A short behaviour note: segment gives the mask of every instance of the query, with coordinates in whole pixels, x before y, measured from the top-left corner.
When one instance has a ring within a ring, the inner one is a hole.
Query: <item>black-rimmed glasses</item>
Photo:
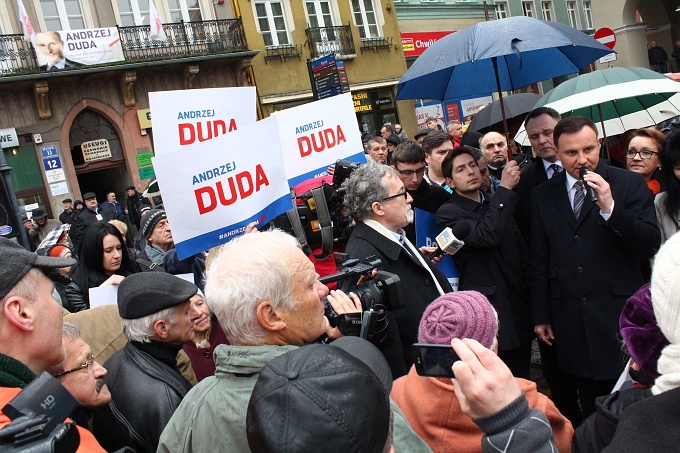
[[[70,373],[85,369],[89,370],[92,366],[95,360],[94,358],[94,354],[90,353],[87,360],[79,366],[69,370],[61,372],[55,375],[54,377],[60,377]]]
[[[408,195],[408,192],[406,192],[408,191],[400,192],[396,194],[385,198],[379,201],[381,202],[385,202],[396,198],[403,197],[405,198],[403,199],[407,199]]]
[[[631,159],[635,157],[636,154],[639,154],[642,159],[649,159],[651,158],[653,154],[659,154],[658,152],[652,151],[648,149],[644,149],[639,151],[634,149],[630,149],[626,151],[626,157]]]

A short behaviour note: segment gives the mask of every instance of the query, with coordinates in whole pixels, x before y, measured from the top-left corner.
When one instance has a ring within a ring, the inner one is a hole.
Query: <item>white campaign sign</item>
[[[256,104],[256,87],[230,87],[226,88],[199,89],[155,92],[149,93],[149,99],[153,129],[154,152],[156,156],[167,154],[187,146],[206,142],[257,121]],[[265,136],[272,135],[270,130]],[[204,150],[202,146],[196,150]]]
[[[248,223],[255,221],[261,224],[267,223],[293,207],[284,167],[283,156],[278,140],[260,140],[252,137],[277,137],[277,123],[275,118],[271,117],[253,124],[241,126],[234,132],[166,154],[154,157],[153,165],[163,197],[178,256],[182,259],[230,240],[242,233]],[[154,124],[158,119],[154,116]]]
[[[344,159],[362,163],[366,162],[364,151],[358,127],[351,94],[347,93],[340,96],[336,96],[277,112],[274,116],[278,123],[281,146],[286,167],[286,173],[290,187],[294,187],[299,183],[312,178],[326,175],[326,168],[340,159]]]

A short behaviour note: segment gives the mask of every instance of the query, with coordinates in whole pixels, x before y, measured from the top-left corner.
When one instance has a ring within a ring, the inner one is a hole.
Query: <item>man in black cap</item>
[[[414,138],[419,145],[422,146],[422,143],[425,138],[430,132],[434,131],[434,129],[426,128],[425,128],[418,131],[414,134]]]
[[[62,343],[62,326],[63,320],[62,309],[52,297],[54,286],[45,273],[54,269],[73,265],[76,261],[70,258],[57,258],[42,256],[29,252],[11,240],[0,238],[0,308],[0,408],[2,408],[39,374],[64,360],[65,352]],[[78,426],[81,443],[94,448],[86,451],[102,451],[90,433]],[[0,412],[0,429],[11,421],[4,413]]]
[[[247,436],[251,451],[275,453],[290,450],[336,452],[375,452],[390,451],[392,440],[390,435],[391,415],[389,394],[392,387],[392,376],[387,363],[379,350],[368,341],[355,337],[342,337],[329,345],[309,345],[287,353],[272,360],[263,369],[253,390],[248,407],[247,420]]]
[[[79,212],[75,211],[72,207],[72,199],[68,198],[63,200],[64,211],[59,215],[59,221],[63,224],[73,224]]]
[[[112,399],[103,411],[94,414],[94,432],[101,444],[110,452],[125,447],[132,447],[138,452],[155,452],[161,432],[191,386],[176,367],[176,357],[183,344],[192,340],[194,334],[190,315],[191,309],[190,300],[198,291],[197,286],[167,273],[145,272],[127,276],[119,286],[117,300],[124,334],[128,340],[126,346],[114,354],[104,365],[108,372],[107,380]]]
[[[69,233],[76,252],[78,252],[78,244],[88,226],[99,221],[103,221],[107,222],[116,218],[114,213],[110,210],[100,210],[98,204],[95,192],[88,192],[83,195],[83,198],[86,206],[76,218]]]
[[[32,216],[33,224],[29,232],[30,239],[32,243],[32,247],[36,248],[42,241],[50,231],[62,225],[62,222],[55,219],[48,219],[48,214],[44,209],[40,208],[32,211]]]
[[[140,228],[140,223],[142,215],[141,212],[142,205],[148,205],[150,208],[150,201],[137,191],[134,185],[132,185],[126,188],[126,192],[127,196],[126,201],[126,207],[125,212],[130,220],[139,231]]]

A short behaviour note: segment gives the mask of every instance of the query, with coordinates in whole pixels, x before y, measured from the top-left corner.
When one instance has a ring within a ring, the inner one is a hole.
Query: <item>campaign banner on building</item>
[[[260,137],[277,137],[276,120],[271,117],[256,123],[242,126],[232,133],[217,136],[210,141],[201,142],[153,158],[153,166],[163,198],[178,255],[182,259],[230,240],[242,234],[249,223],[255,221],[263,225],[293,207],[287,180],[280,143],[276,139],[264,140]]]
[[[52,31],[35,33],[36,54],[41,70],[55,70],[120,61],[124,60],[118,29],[114,27],[61,31]]]
[[[414,214],[416,233],[416,246],[419,248],[423,246],[437,246],[436,236],[443,230],[436,224],[436,215],[432,213],[416,208]],[[447,278],[454,291],[457,291],[459,286],[459,273],[457,269],[452,255],[444,254],[441,261],[437,265]]]
[[[169,153],[185,147],[206,142],[234,131],[244,126],[257,121],[256,102],[256,87],[230,87],[226,88],[198,89],[154,92],[149,93],[150,110],[153,121],[153,137],[155,156]],[[257,137],[256,141],[272,135],[270,131]],[[205,147],[197,147],[196,150],[203,150]]]
[[[290,188],[302,182],[315,177],[327,175],[326,169],[340,159],[344,159],[362,163],[366,162],[361,136],[358,129],[351,93],[346,93],[341,95],[328,98],[278,112],[274,116],[277,122],[281,146],[286,167],[286,172]]]
[[[445,125],[443,109],[441,104],[437,101],[432,101],[430,102],[418,104],[416,108],[416,117],[418,125],[418,129],[421,130],[427,128],[426,122],[428,118],[436,118],[439,126],[443,129]]]
[[[493,96],[485,96],[481,97],[461,100],[461,105],[465,122],[469,121],[483,108],[487,105],[493,102]]]

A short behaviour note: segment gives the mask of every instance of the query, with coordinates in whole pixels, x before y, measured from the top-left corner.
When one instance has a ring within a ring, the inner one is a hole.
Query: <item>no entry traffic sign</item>
[[[606,28],[601,28],[597,30],[593,36],[595,39],[610,49],[613,49],[616,43],[616,36],[613,30]]]

